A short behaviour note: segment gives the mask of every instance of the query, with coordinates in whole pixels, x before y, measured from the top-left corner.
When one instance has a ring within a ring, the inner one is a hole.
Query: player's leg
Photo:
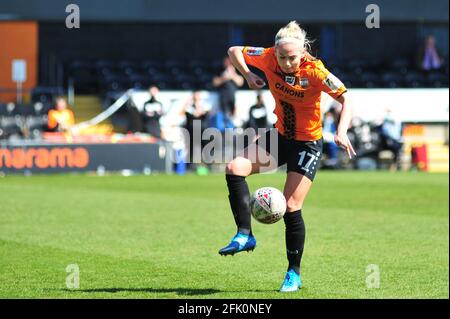
[[[229,195],[228,195],[231,208],[237,228],[237,234],[229,245],[219,251],[220,254],[225,255],[247,250],[253,250],[256,244],[256,241],[253,236],[251,229],[250,196],[250,192],[245,178],[250,175],[273,169],[278,166],[278,161],[265,150],[271,147],[264,147],[258,143],[252,143],[227,165],[226,170],[226,179]],[[265,136],[271,137],[270,133]]]
[[[288,172],[283,194],[284,193],[287,203],[287,210],[284,216],[285,228],[285,235],[286,251],[288,262],[288,268],[285,280],[281,289],[281,291],[295,291],[301,287],[300,272],[300,266],[304,248],[306,230],[302,214],[302,206],[312,184],[312,181],[303,175],[296,172]]]
[[[294,147],[294,155],[288,163],[288,173],[284,189],[284,193],[287,203],[287,210],[284,217],[285,227],[286,250],[288,262],[288,270],[281,291],[296,291],[301,287],[300,268],[304,248],[306,229],[302,214],[303,203],[312,185],[320,161],[322,149],[322,145],[321,141],[301,143],[299,147]]]

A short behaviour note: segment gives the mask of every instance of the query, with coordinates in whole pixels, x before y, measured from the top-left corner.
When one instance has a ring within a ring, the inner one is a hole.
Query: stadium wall
[[[0,88],[8,90],[8,92],[0,92],[0,101],[5,100],[16,100],[16,84],[12,79],[12,61],[15,59],[22,59],[26,61],[26,80],[23,84],[23,89],[31,89],[36,86],[37,80],[38,40],[38,23],[31,21],[15,21],[5,22],[0,21]]]
[[[281,6],[279,2],[270,0],[248,1],[233,0],[223,1],[197,0],[193,1],[175,0],[170,1],[160,0],[104,1],[79,0],[75,2],[80,8],[82,21],[95,21],[176,22],[243,22],[284,22],[295,18],[305,22],[319,21],[324,22],[364,21],[367,15],[366,8],[370,2],[363,0],[339,0],[305,1],[300,3],[295,0],[285,0]],[[414,21],[423,20],[441,22],[448,21],[449,4],[447,0],[424,1],[420,0],[377,0],[376,4],[380,7],[383,21]],[[2,19],[36,19],[40,21],[63,21],[67,15],[64,9],[71,1],[49,0],[17,0],[0,2],[0,11]]]
[[[165,146],[158,143],[154,144],[148,143],[135,143],[117,144],[113,143],[103,144],[51,144],[24,142],[19,143],[11,143],[0,146],[0,172],[9,173],[53,173],[98,171],[96,172],[131,170],[134,171],[147,171],[171,172],[171,163],[166,155],[166,147],[170,147],[170,145]]]

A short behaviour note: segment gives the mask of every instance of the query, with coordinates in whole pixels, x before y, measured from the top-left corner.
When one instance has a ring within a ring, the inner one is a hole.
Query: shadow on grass
[[[157,293],[175,293],[178,295],[191,296],[212,295],[218,293],[228,293],[237,292],[241,293],[246,292],[257,293],[261,292],[265,293],[272,292],[278,292],[278,290],[266,290],[232,291],[223,291],[216,289],[208,288],[202,289],[180,288],[121,288],[105,288],[83,289],[69,289],[65,288],[56,290],[67,292],[81,293],[109,293],[132,292]]]
[[[157,293],[175,293],[179,295],[195,296],[198,295],[208,295],[218,293],[222,291],[215,289],[201,289],[179,288],[96,288],[94,289],[60,289],[63,291],[75,292],[94,293],[108,293],[131,292]]]

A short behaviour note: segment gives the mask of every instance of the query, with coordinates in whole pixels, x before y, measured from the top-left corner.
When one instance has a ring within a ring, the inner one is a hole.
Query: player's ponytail
[[[301,28],[299,24],[295,21],[291,21],[285,26],[281,28],[278,32],[275,37],[275,46],[278,46],[284,43],[290,42],[291,43],[296,43],[307,52],[309,52],[311,48],[311,42],[306,36],[307,34],[305,30]]]

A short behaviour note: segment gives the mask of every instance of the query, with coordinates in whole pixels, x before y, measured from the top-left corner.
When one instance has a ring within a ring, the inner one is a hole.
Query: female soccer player
[[[228,53],[233,64],[245,78],[250,88],[259,89],[265,86],[265,81],[249,70],[249,64],[265,72],[269,88],[276,102],[274,113],[278,118],[275,124],[277,148],[269,142],[266,148],[260,139],[246,148],[242,154],[233,159],[226,167],[226,177],[230,204],[238,230],[230,244],[219,251],[221,255],[233,255],[239,252],[253,250],[256,246],[256,240],[252,233],[249,201],[250,197],[249,189],[245,178],[250,175],[260,173],[265,166],[257,155],[254,159],[251,154],[265,154],[276,160],[275,168],[287,163],[287,176],[283,192],[287,202],[287,210],[284,216],[285,226],[285,235],[288,265],[287,273],[281,288],[281,292],[297,291],[301,287],[300,266],[305,240],[305,227],[302,215],[302,206],[318,170],[322,152],[322,133],[320,104],[322,90],[342,104],[342,110],[338,129],[334,139],[336,144],[347,151],[349,158],[356,154],[347,136],[347,131],[351,118],[350,110],[345,98],[346,87],[338,79],[325,68],[321,61],[314,58],[307,52],[310,45],[305,32],[294,20],[276,33],[274,47],[268,48],[235,46],[228,49]],[[270,139],[270,130],[266,134],[266,142]]]

